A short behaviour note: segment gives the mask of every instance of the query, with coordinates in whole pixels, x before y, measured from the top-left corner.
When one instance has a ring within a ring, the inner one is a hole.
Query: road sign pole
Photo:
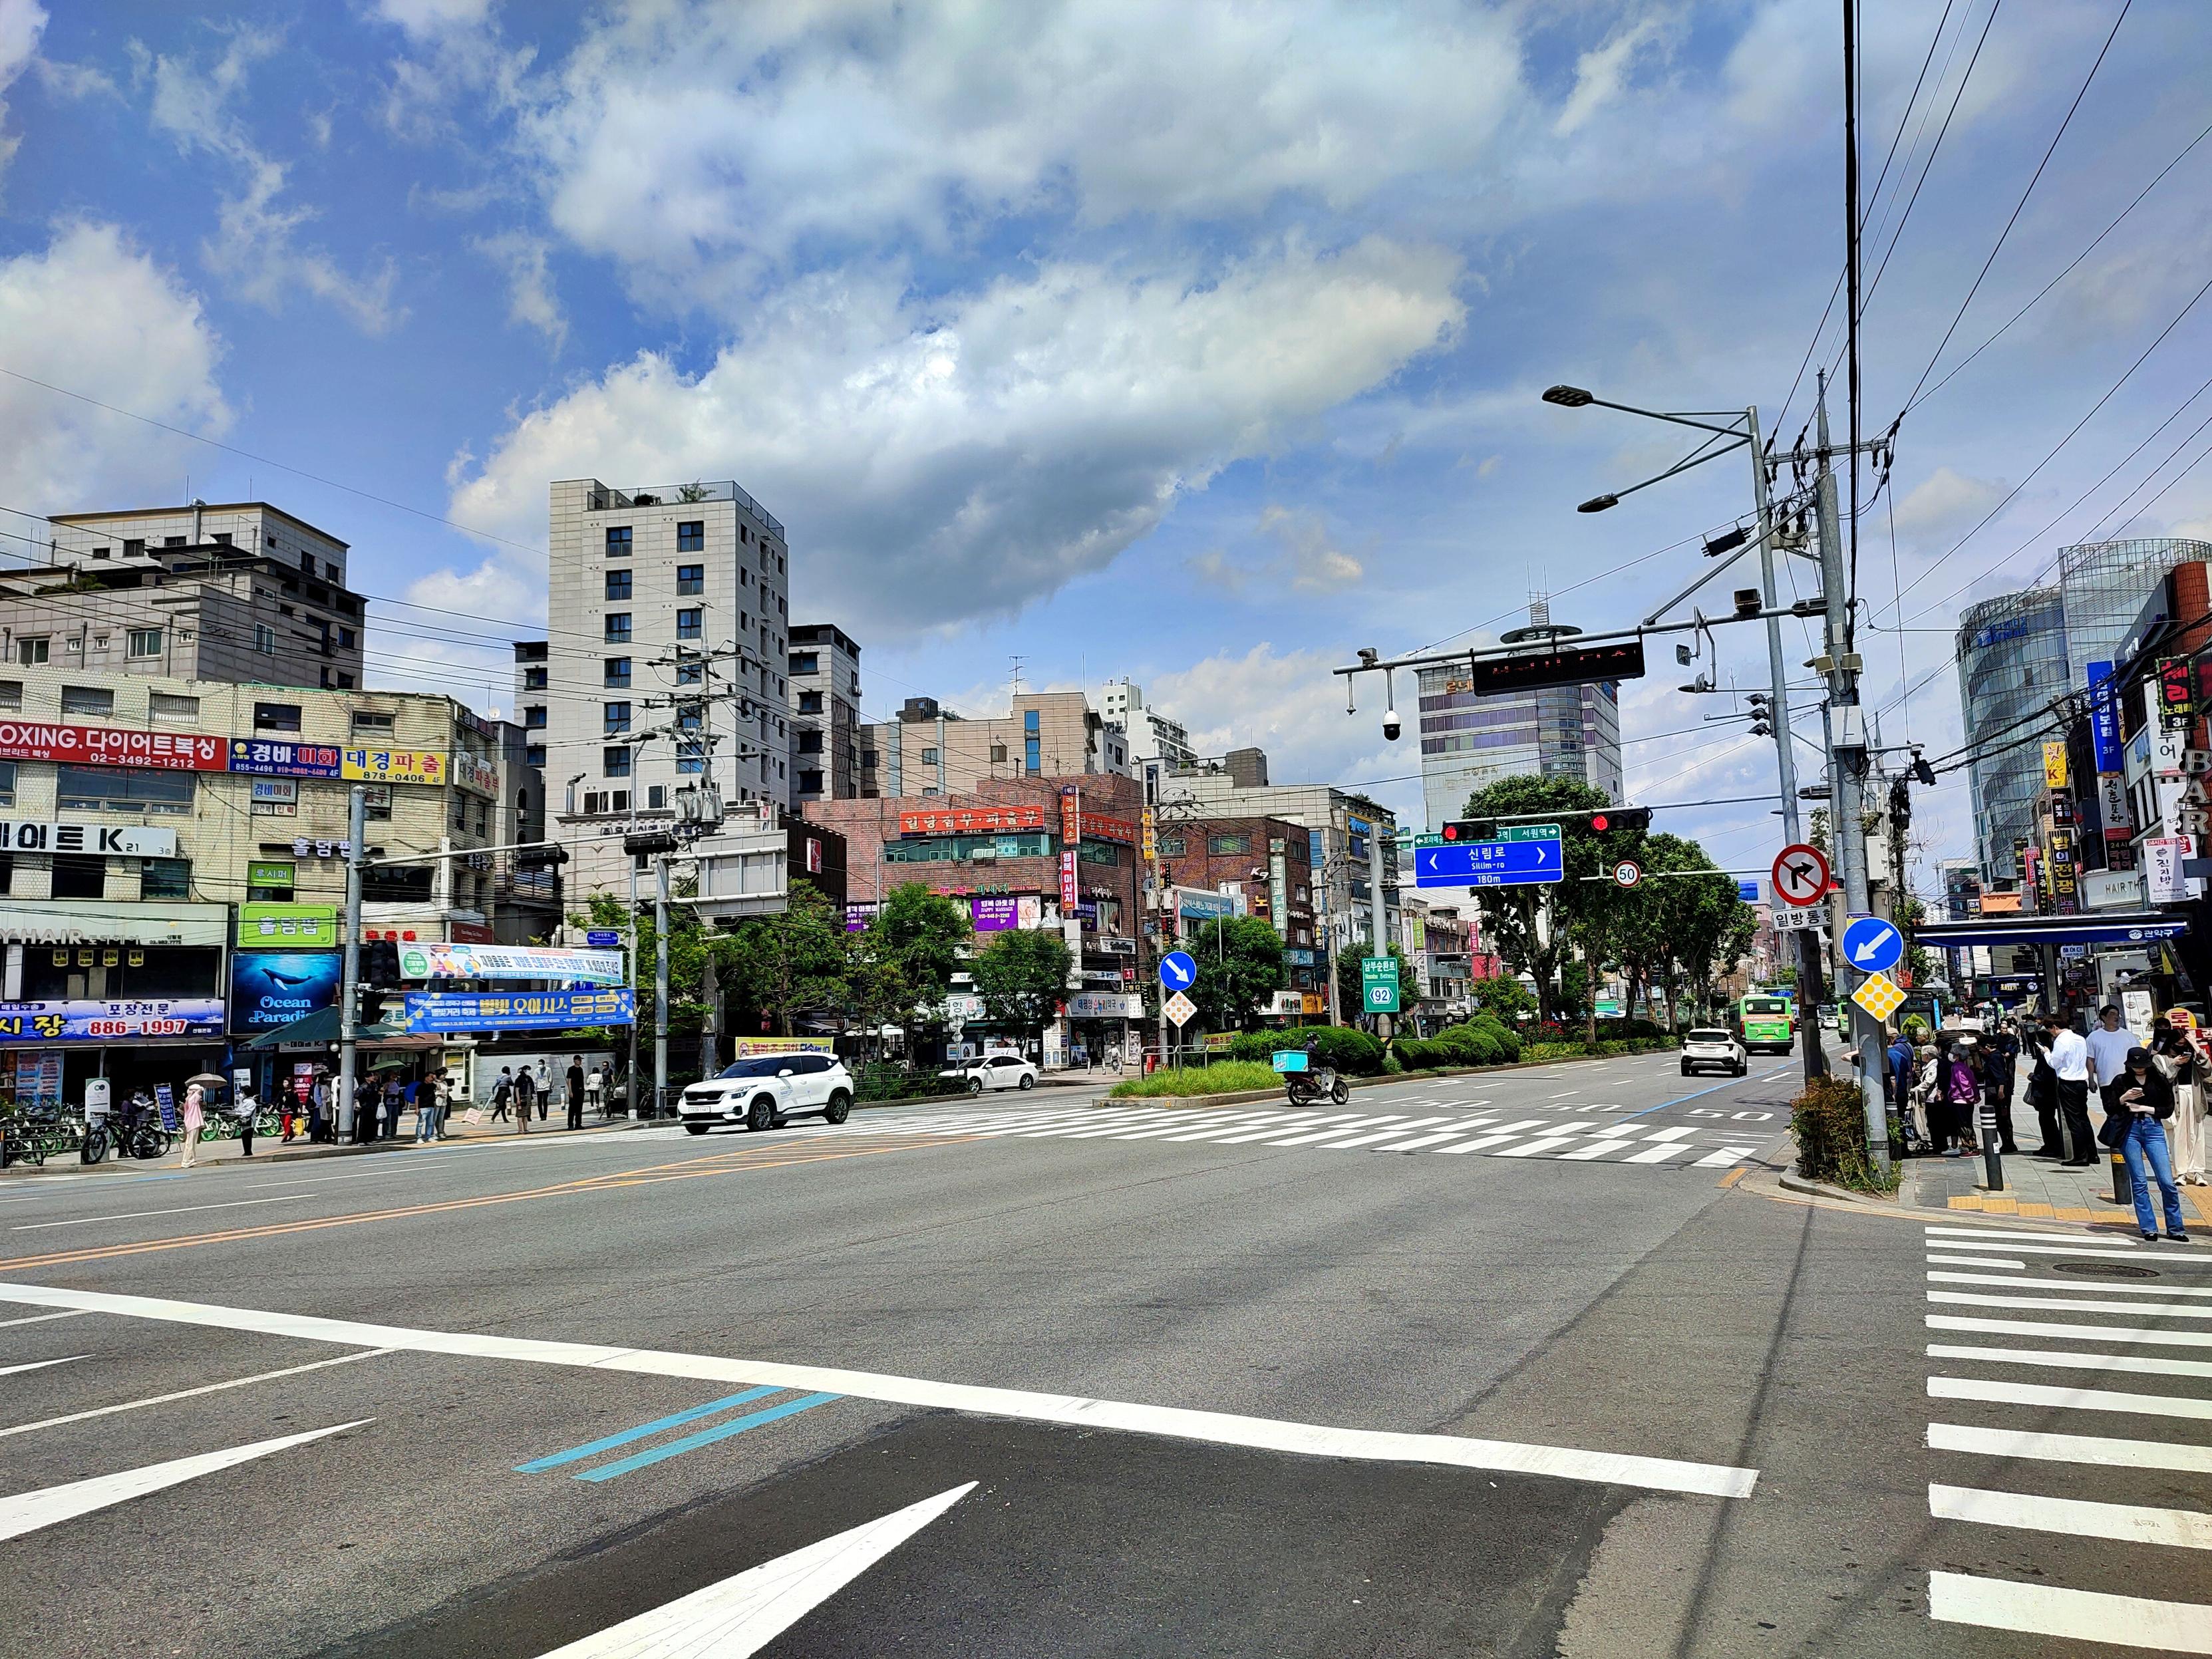
[[[1372,908],[1372,954],[1382,957],[1390,957],[1386,928],[1386,913],[1382,877],[1383,870],[1382,837],[1379,822],[1369,825],[1369,866]],[[1391,1018],[1387,1013],[1376,1016],[1377,1040],[1387,1048],[1391,1034]]]

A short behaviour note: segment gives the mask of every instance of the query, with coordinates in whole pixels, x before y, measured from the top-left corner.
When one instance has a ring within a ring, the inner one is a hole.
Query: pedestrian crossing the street
[[[968,1139],[1096,1140],[1354,1152],[1396,1152],[1636,1164],[1650,1167],[1728,1169],[1753,1156],[1767,1133],[1743,1122],[1659,1127],[1631,1115],[1635,1109],[1568,1103],[1483,1110],[1483,1102],[1415,1099],[1394,1101],[1394,1112],[1259,1107],[1235,1109],[1091,1104],[1060,1109],[1019,1107],[887,1112],[869,1127],[875,1134],[951,1135]]]
[[[2170,1654],[2211,1655],[2212,1512],[2203,1502],[2212,1472],[2212,1253],[2197,1246],[2138,1243],[2124,1232],[2094,1235],[1930,1225],[1926,1235],[1929,1515],[1943,1526],[1929,1538],[1929,1613],[1936,1622]],[[2130,1545],[2123,1571],[2093,1576],[2078,1564],[2084,1540]]]

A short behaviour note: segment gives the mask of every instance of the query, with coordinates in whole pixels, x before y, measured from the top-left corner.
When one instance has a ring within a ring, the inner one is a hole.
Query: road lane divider
[[[0,1303],[100,1311],[125,1316],[345,1345],[567,1366],[600,1372],[660,1376],[844,1395],[891,1404],[1172,1438],[1301,1455],[1528,1474],[1625,1487],[1729,1498],[1747,1497],[1759,1479],[1756,1469],[1670,1458],[1429,1433],[1355,1428],[825,1367],[587,1343],[422,1329],[180,1300],[0,1281]]]
[[[764,1385],[679,1411],[584,1444],[518,1465],[515,1473],[540,1473],[583,1460],[765,1397],[780,1391]]]
[[[161,1395],[144,1399],[76,1412],[0,1429],[1,1438],[157,1406],[351,1363],[392,1352],[387,1349],[366,1349],[319,1360]]]

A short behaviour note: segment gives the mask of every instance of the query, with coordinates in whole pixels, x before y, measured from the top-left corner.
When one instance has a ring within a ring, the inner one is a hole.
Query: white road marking
[[[2103,1260],[2142,1261],[2146,1251],[2142,1245],[2122,1248],[2096,1248],[2015,1243],[2008,1239],[2002,1247],[2010,1255],[2045,1255]],[[2212,1267],[2212,1253],[2202,1252],[2192,1255],[2179,1249],[2158,1256],[2160,1269],[2187,1267]]]
[[[373,1418],[253,1443],[211,1453],[200,1454],[0,1498],[0,1540],[5,1540],[295,1446],[365,1425]]]
[[[2116,1354],[2011,1348],[1992,1348],[1930,1343],[1925,1350],[1929,1358],[2039,1365],[2052,1368],[2179,1376],[2212,1377],[2212,1362]]]
[[[2073,1537],[2094,1537],[2198,1549],[2212,1549],[2212,1516],[2191,1511],[1990,1491],[1930,1484],[1929,1509],[1934,1518],[2060,1534]]]
[[[2092,1464],[2129,1468],[2170,1470],[2212,1474],[2212,1447],[2047,1432],[2013,1431],[1932,1422],[1928,1428],[1927,1443],[1930,1449],[2018,1459]]]
[[[1723,1146],[1715,1152],[1696,1160],[1693,1167],[1717,1167],[1731,1164],[1749,1155],[1757,1149],[1753,1146]]]
[[[73,1362],[89,1356],[86,1354],[78,1354],[64,1358],[0,1366],[0,1377],[32,1371],[48,1367]]]
[[[1460,1145],[1443,1147],[1441,1156],[1471,1153],[1510,1142],[1530,1130],[1542,1127],[1542,1120],[1527,1120],[1517,1122],[1499,1125],[1485,1135]]]
[[[1578,1137],[1571,1135],[1548,1135],[1518,1146],[1500,1150],[1492,1155],[1501,1158],[1526,1158],[1547,1153],[1572,1144]]]
[[[1929,1262],[1954,1265],[1990,1267],[2025,1270],[2026,1261],[1990,1257],[1962,1255],[1942,1255],[1930,1253],[1926,1258]]]
[[[2212,1420],[2212,1400],[2180,1395],[2156,1395],[2098,1389],[2074,1389],[1991,1379],[1931,1376],[1926,1382],[1929,1396],[2067,1409],[2094,1410]]]
[[[1438,1133],[1419,1135],[1408,1139],[1391,1139],[1367,1147],[1371,1152],[1384,1152],[1417,1150],[1443,1144],[1466,1133],[1464,1125],[1459,1125],[1450,1129]]]
[[[1289,1125],[1272,1125],[1263,1128],[1249,1131],[1233,1137],[1224,1137],[1217,1143],[1224,1145],[1243,1144],[1261,1140],[1282,1132]],[[1341,1129],[1349,1129],[1353,1123],[1363,1119],[1366,1115],[1352,1113],[1338,1113],[1318,1117],[1310,1117],[1301,1120],[1304,1125],[1316,1125],[1334,1122]]]
[[[1652,1146],[1631,1156],[1622,1162],[1630,1164],[1656,1164],[1663,1162],[1669,1158],[1693,1149],[1677,1142],[1670,1142]]]
[[[1561,1154],[1562,1159],[1571,1161],[1592,1160],[1602,1158],[1610,1152],[1637,1145],[1632,1139],[1601,1139],[1579,1150]]]
[[[166,1216],[271,1203],[313,1195],[304,1191],[271,1197],[228,1201],[145,1212],[84,1217],[34,1224],[19,1224],[11,1227],[10,1231],[31,1231]]]
[[[1925,1292],[1927,1301],[1936,1304],[2002,1308],[2005,1307],[2081,1313],[2108,1313],[2144,1317],[2212,1318],[2212,1306],[2182,1304],[2145,1304],[2027,1296],[2009,1297],[1956,1291],[1931,1291]]]
[[[1032,1421],[1060,1423],[1300,1455],[1509,1472],[1723,1497],[1746,1497],[1757,1481],[1757,1470],[1663,1458],[1433,1434],[1357,1429],[822,1367],[580,1343],[427,1330],[143,1297],[0,1281],[0,1301],[47,1307],[76,1307],[136,1317],[368,1347],[507,1359],[618,1372],[775,1387]]]
[[[694,1656],[696,1659],[746,1659],[955,1504],[978,1484],[973,1481],[793,1552],[554,1650],[543,1659],[653,1659],[661,1656]]]
[[[390,1352],[384,1349],[367,1349],[320,1360],[162,1395],[142,1400],[94,1408],[0,1429],[0,1438],[139,1409],[342,1364]]]
[[[1346,1137],[1326,1139],[1316,1144],[1328,1149],[1349,1148],[1398,1136],[1413,1130],[1429,1128],[1452,1121],[1447,1117],[1431,1116],[1427,1118],[1410,1120],[1377,1130],[1364,1128]]]
[[[2108,1243],[2124,1246],[2140,1254],[2141,1247],[2132,1239],[2122,1235],[2050,1232],[1988,1227],[1975,1228],[1929,1224],[1923,1230],[1932,1243],[1952,1240],[1972,1240],[1978,1243],[1996,1239],[2008,1248],[2015,1242],[2028,1241],[2067,1243]],[[1956,1248],[1946,1242],[1945,1248]]]
[[[1260,1143],[1274,1147],[1296,1146],[1328,1139],[1358,1128],[1380,1126],[1393,1128],[1412,1128],[1414,1124],[1400,1115],[1370,1116],[1313,1133],[1282,1137],[1270,1135]]]
[[[0,1322],[0,1328],[42,1322],[52,1320],[83,1316],[90,1310],[71,1310],[64,1311],[42,1314]]]
[[[2164,1331],[2139,1328],[2083,1325],[2054,1322],[2018,1321],[1932,1314],[1924,1316],[1924,1326],[1932,1329],[2032,1336],[2051,1336],[2075,1340],[2133,1344],[2139,1343],[2193,1346],[2212,1346],[2212,1333]]]
[[[1935,1620],[2014,1632],[2160,1650],[2175,1655],[2212,1655],[2212,1606],[2160,1601],[1935,1571],[1929,1574],[1929,1614]]]
[[[2005,1273],[1989,1274],[1929,1271],[1925,1276],[1929,1282],[1997,1285],[2010,1287],[2061,1289],[2080,1293],[2093,1291],[2100,1295],[2165,1296],[2212,1297],[2212,1288],[2120,1283],[2099,1280],[2088,1284],[2080,1280],[2016,1277]]]
[[[1665,1142],[1682,1139],[1695,1133],[1694,1127],[1673,1127],[1647,1133],[1641,1138],[1652,1142]]]

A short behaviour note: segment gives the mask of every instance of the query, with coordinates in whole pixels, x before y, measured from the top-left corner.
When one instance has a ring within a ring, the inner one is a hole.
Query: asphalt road
[[[1363,1090],[1340,1111],[1125,1107],[1062,1093],[857,1114],[848,1125],[692,1139],[673,1129],[177,1174],[50,1174],[0,1182],[0,1626],[35,1654],[999,1654],[2066,1655],[2191,1649],[2191,1620],[2149,1605],[2203,1601],[2212,1364],[2191,1293],[2212,1292],[2212,1255],[2118,1241],[1953,1244],[1908,1218],[1801,1206],[1768,1191],[1758,1156],[1786,1128],[1787,1066],[1693,1082],[1647,1057]]]

